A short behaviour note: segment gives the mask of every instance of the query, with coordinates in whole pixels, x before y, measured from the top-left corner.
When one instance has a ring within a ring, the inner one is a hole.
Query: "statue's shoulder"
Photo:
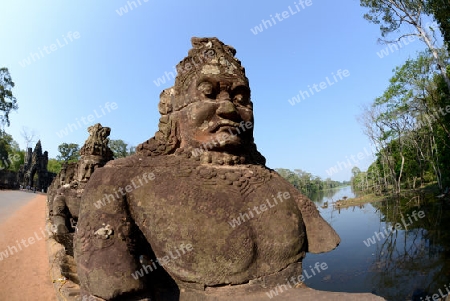
[[[167,156],[144,156],[136,154],[128,157],[115,159],[110,161],[103,167],[96,169],[96,171],[89,181],[90,186],[98,187],[101,185],[126,185],[131,179],[142,176],[154,178],[164,175],[166,177],[160,177],[161,179],[171,177],[176,178],[177,175],[182,175],[184,169],[194,169],[195,163],[189,163],[179,156],[165,155]]]
[[[301,198],[304,197],[302,193],[292,184],[284,178],[276,171],[272,169],[265,167],[266,171],[270,174],[271,178],[271,182],[273,186],[275,186],[284,191],[289,191],[290,195],[296,198],[299,197]]]

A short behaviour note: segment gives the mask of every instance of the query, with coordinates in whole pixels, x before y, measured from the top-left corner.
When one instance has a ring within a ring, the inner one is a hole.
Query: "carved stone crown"
[[[191,42],[193,48],[189,50],[187,57],[180,61],[177,67],[177,74],[174,87],[162,91],[160,97],[159,110],[162,115],[180,110],[196,100],[188,97],[180,97],[184,92],[188,90],[190,84],[193,78],[205,75],[220,75],[220,77],[228,77],[234,81],[239,81],[248,86],[248,80],[245,74],[245,69],[241,64],[240,60],[235,57],[236,51],[232,46],[226,45],[218,39],[214,37],[210,38],[204,38],[192,37]]]
[[[111,150],[108,145],[109,141],[109,137],[111,129],[108,127],[104,127],[99,123],[96,124],[88,128],[89,136],[85,143],[80,150],[80,156],[98,156],[103,157],[107,162],[113,158],[113,154]]]

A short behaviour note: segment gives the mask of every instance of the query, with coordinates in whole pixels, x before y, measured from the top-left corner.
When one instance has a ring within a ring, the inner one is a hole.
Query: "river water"
[[[450,204],[439,200],[422,196],[400,201],[386,201],[339,209],[334,207],[331,203],[345,196],[355,197],[350,186],[310,196],[316,204],[322,216],[328,221],[341,237],[341,244],[333,251],[321,254],[308,254],[303,261],[303,269],[310,271],[316,262],[326,263],[328,268],[305,280],[306,285],[319,290],[349,292],[372,292],[390,301],[412,300],[413,293],[423,293],[415,300],[427,300],[425,296],[442,295],[450,292]]]

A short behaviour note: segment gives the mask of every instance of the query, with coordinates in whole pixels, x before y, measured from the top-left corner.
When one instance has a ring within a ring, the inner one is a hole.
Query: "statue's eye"
[[[203,93],[203,94],[209,98],[214,98],[214,88],[212,84],[213,83],[207,82],[203,82],[198,85],[197,89]]]
[[[242,94],[238,94],[234,96],[233,101],[240,104],[243,104],[244,100],[244,96]]]
[[[248,90],[244,87],[239,87],[235,89],[233,95],[233,102],[240,105],[245,106],[249,105],[249,94]]]

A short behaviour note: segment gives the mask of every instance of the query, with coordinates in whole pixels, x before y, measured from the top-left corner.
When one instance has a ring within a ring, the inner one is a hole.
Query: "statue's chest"
[[[299,211],[293,199],[280,197],[279,184],[272,176],[268,170],[248,169],[216,169],[198,168],[189,170],[178,170],[177,174],[171,172],[166,174],[155,172],[155,181],[142,189],[133,192],[130,202],[130,211],[136,223],[148,240],[157,256],[161,257],[179,249],[182,244],[191,245],[194,251],[183,257],[182,261],[177,261],[177,268],[205,264],[209,269],[215,266],[227,271],[229,275],[247,270],[262,256],[268,260],[274,252],[284,258],[291,258],[297,255],[299,247],[303,244],[302,236],[303,222]]]
[[[216,240],[231,244],[236,240],[253,240],[255,233],[263,231],[268,232],[278,228],[282,231],[287,231],[291,228],[296,231],[302,223],[301,217],[293,199],[280,197],[286,191],[280,191],[282,185],[274,179],[270,171],[261,167],[245,168],[211,168],[199,166],[193,168],[179,167],[164,173],[155,171],[155,180],[148,185],[133,192],[130,207],[132,215],[141,229],[148,238],[156,243],[167,243],[171,241],[190,241],[194,242]],[[273,229],[263,229],[269,227]]]
[[[193,229],[198,233],[200,225],[205,227],[211,223],[215,224],[208,231],[220,231],[224,234],[233,231],[233,227],[228,223],[241,214],[246,214],[250,207],[258,206],[263,200],[264,195],[258,195],[259,187],[269,184],[271,177],[270,171],[259,168],[249,169],[217,168],[209,168],[200,166],[195,168],[179,167],[174,171],[162,173],[155,172],[155,182],[132,194],[131,206],[132,212],[138,224],[144,225],[153,231],[158,229],[163,232],[173,230],[177,232]],[[217,230],[222,225],[228,225],[228,230],[223,229]],[[184,237],[190,236],[189,232],[180,234]]]

